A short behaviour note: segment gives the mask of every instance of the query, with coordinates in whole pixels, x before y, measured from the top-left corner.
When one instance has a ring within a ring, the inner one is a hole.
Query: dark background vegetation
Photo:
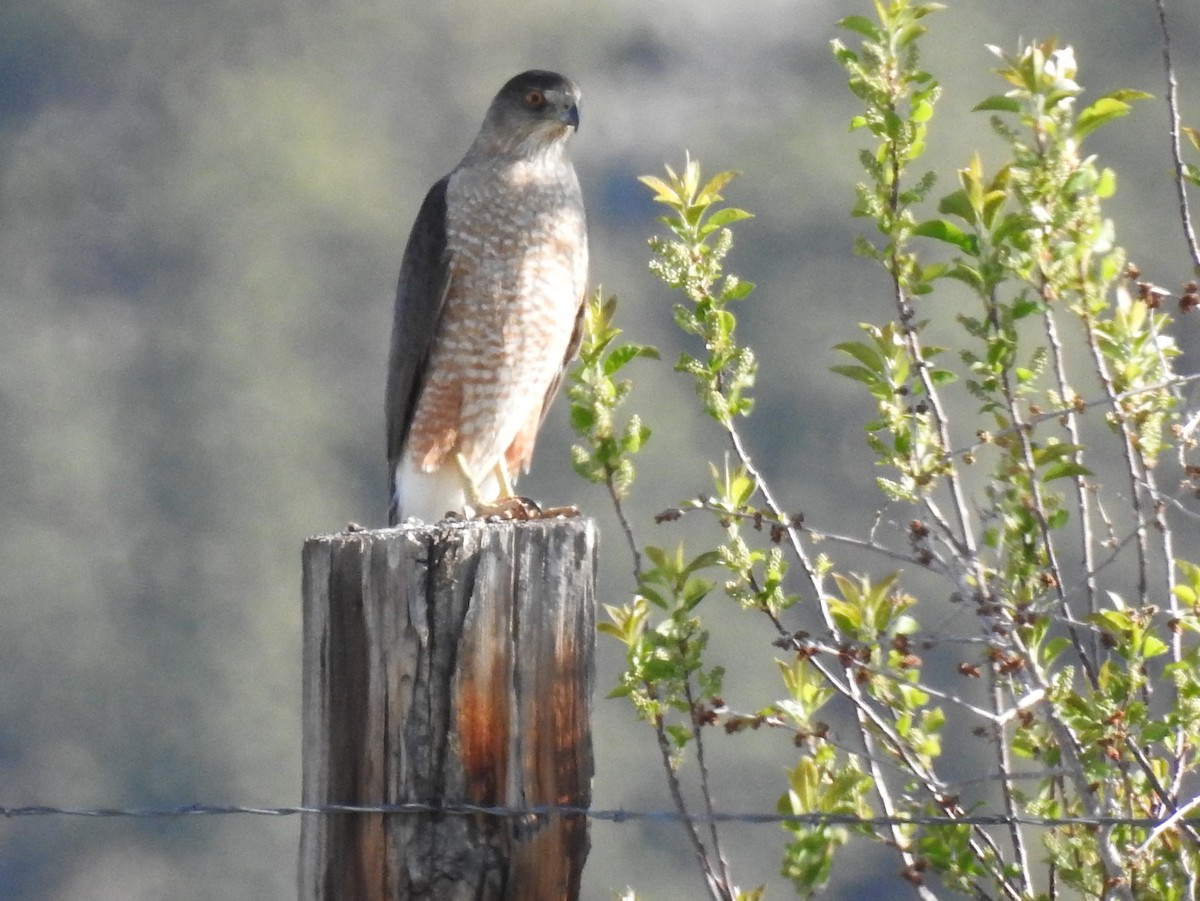
[[[845,132],[853,104],[827,48],[838,18],[868,6],[849,2],[613,2],[607,4],[237,0],[6,0],[0,8],[0,803],[70,805],[293,804],[299,797],[299,547],[308,534],[385,521],[382,390],[393,285],[403,242],[424,190],[461,157],[494,90],[513,73],[534,66],[561,69],[584,87],[583,126],[573,150],[590,210],[594,282],[619,295],[628,335],[677,354],[668,294],[644,268],[656,211],[634,177],[694,154],[708,170],[741,170],[727,197],[758,215],[740,229],[730,268],[760,285],[741,321],[764,366],[748,439],[788,505],[827,527],[863,534],[878,504],[860,430],[871,409],[853,384],[830,375],[833,342],[854,338],[857,322],[890,315],[885,278],[852,253],[857,137]],[[293,897],[298,820],[231,817],[167,821],[25,819],[0,822],[0,897],[11,900],[282,899]],[[932,20],[923,61],[947,89],[929,138],[943,193],[973,149],[998,151],[974,102],[1001,89],[985,46],[1054,35],[1076,47],[1088,98],[1122,86],[1164,93],[1152,2],[956,3]],[[1099,136],[1091,148],[1120,173],[1120,193],[1110,205],[1120,240],[1151,279],[1172,287],[1189,278],[1170,181],[1164,107],[1154,100]],[[634,404],[656,429],[632,508],[646,539],[673,545],[678,533],[646,525],[649,514],[706,488],[706,460],[724,452],[668,364],[643,364]],[[649,899],[692,899],[702,890],[674,824],[595,824],[585,898],[632,884]],[[621,702],[596,699],[597,807],[667,808],[652,736]],[[629,590],[623,546],[602,492],[571,475],[563,407],[546,426],[536,467],[521,488],[552,502],[575,502],[600,519],[604,534],[604,596],[619,601]],[[715,737],[718,805],[733,810],[772,810],[790,754],[786,735]],[[731,614],[713,650],[732,670],[729,701],[751,709],[775,697],[768,631]],[[858,845],[835,870],[834,897],[901,896],[897,858]],[[735,871],[745,886],[775,879],[783,834],[770,825],[729,827]],[[1178,4],[1174,25],[1187,116],[1200,92],[1197,13]],[[615,643],[602,643],[600,685],[608,688],[620,662]],[[1183,320],[1184,372],[1196,369],[1196,323]],[[923,313],[952,323],[956,295],[950,290]]]

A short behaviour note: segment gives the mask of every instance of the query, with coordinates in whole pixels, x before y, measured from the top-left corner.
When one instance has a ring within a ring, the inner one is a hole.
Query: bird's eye
[[[526,106],[534,109],[539,108],[545,104],[545,98],[543,93],[538,90],[534,89],[528,91],[524,97],[524,102]]]

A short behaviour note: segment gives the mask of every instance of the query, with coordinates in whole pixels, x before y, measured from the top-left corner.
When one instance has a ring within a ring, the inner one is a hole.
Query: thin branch
[[[1130,504],[1135,516],[1138,557],[1138,585],[1139,605],[1145,607],[1148,603],[1148,540],[1145,513],[1143,509],[1139,459],[1129,424],[1121,405],[1096,335],[1097,330],[1091,315],[1085,309],[1082,313],[1084,332],[1097,374],[1109,397],[1119,426],[1127,474],[1131,488]]]
[[[643,564],[642,556],[631,525],[626,515],[622,501],[616,489],[613,470],[606,468],[605,477],[605,483],[617,517],[627,542],[632,560],[635,583],[640,583]]]
[[[1200,372],[1187,375],[1180,375],[1155,384],[1137,387],[1117,394],[1109,393],[1103,397],[1084,402],[1077,402],[1070,405],[1028,416],[1025,421],[1026,425],[1036,425],[1049,420],[1060,419],[1072,412],[1078,412],[1099,407],[1116,407],[1120,402],[1145,394],[1158,392],[1163,390],[1178,389],[1193,382],[1200,381]],[[1016,427],[990,432],[986,440],[981,440],[949,451],[948,455],[954,457],[972,454],[993,441],[995,437],[1016,434]],[[1189,427],[1194,430],[1200,424],[1200,413]]]
[[[1184,817],[1200,804],[1200,796],[1196,796],[1181,806],[1152,830],[1144,842],[1133,851],[1135,855],[1144,854],[1153,843],[1165,832],[1183,823]]]
[[[830,532],[805,522],[803,529],[814,543],[828,541],[869,551],[901,563],[925,565],[916,553],[897,551],[870,538],[864,539]],[[695,505],[675,508],[670,511],[672,516],[684,516],[690,512],[701,511],[715,514],[721,517],[738,519],[748,522],[761,522],[774,527],[787,527],[790,521],[777,517],[772,511],[769,519],[763,520],[763,511],[751,511],[731,512],[717,506],[713,499],[701,496],[695,501]]]
[[[951,816],[966,815],[956,804],[949,803],[945,783],[911,754],[904,741],[887,721],[865,701],[855,679],[839,679],[832,669],[817,657],[809,657],[810,662],[832,688],[851,702],[858,718],[860,734],[867,752],[864,756],[867,761],[885,812],[893,810],[890,793],[882,783],[882,772],[873,749],[874,743],[870,729],[874,729],[905,770],[919,781],[934,801]],[[985,864],[1010,901],[1017,901],[1021,897],[1005,873],[1003,856],[991,836],[984,830],[972,826],[970,846],[980,861]],[[799,639],[789,633],[771,611],[764,611],[782,638],[790,642],[795,650],[802,651],[803,645]],[[900,831],[893,828],[893,839],[908,867],[911,855]],[[922,885],[917,888],[923,899],[937,898]]]
[[[728,887],[734,884],[726,857],[722,850],[716,821],[713,817],[715,812],[704,747],[704,741],[701,728],[697,716],[697,704],[693,694],[690,680],[685,683],[685,697],[689,705],[690,719],[693,738],[696,748],[696,755],[700,773],[700,788],[706,812],[709,818],[709,827],[713,853],[716,858],[723,884]]]
[[[1176,498],[1166,495],[1154,495],[1155,502],[1161,502],[1172,507],[1178,512],[1192,519],[1200,520],[1200,512],[1194,511],[1187,508]]]
[[[825,601],[826,596],[820,575],[811,561],[799,537],[798,529],[789,520],[747,451],[739,431],[731,421],[724,424],[736,456],[747,473],[754,481],[768,508],[777,519],[785,523],[784,532],[806,573],[817,598],[817,605],[826,626],[835,637],[840,633]],[[845,694],[855,710],[861,738],[867,753],[867,762],[874,784],[875,791],[886,814],[891,815],[895,809],[890,790],[878,766],[872,758],[874,739],[868,726],[868,720],[875,722],[877,729],[883,721],[869,706],[858,684],[851,679],[846,681]],[[916,858],[907,846],[902,828],[892,827],[892,838],[907,869],[915,866]],[[936,899],[925,886],[916,886],[918,893],[923,899]],[[786,634],[778,620],[774,620],[782,634]]]
[[[1155,0],[1162,37],[1162,54],[1167,86],[1166,100],[1169,117],[1169,132],[1176,190],[1178,199],[1181,225],[1195,271],[1200,273],[1200,250],[1192,224],[1184,175],[1185,169],[1182,157],[1180,134],[1181,129],[1178,102],[1178,87],[1172,58],[1170,34],[1164,0]]]
[[[1079,517],[1081,550],[1085,575],[1084,582],[1088,613],[1095,614],[1098,608],[1097,600],[1098,584],[1093,572],[1095,565],[1090,496],[1085,476],[1081,474],[1073,478]],[[1051,351],[1058,395],[1065,402],[1069,402],[1073,395],[1067,375],[1065,357],[1056,322],[1050,306],[1046,304],[1043,316],[1044,326]],[[1076,410],[1073,406],[1064,415],[1064,424],[1070,441],[1077,449],[1073,455],[1074,463],[1082,469],[1084,463],[1084,455]],[[1091,652],[1093,659],[1099,659],[1100,651],[1097,637],[1092,639]],[[1047,288],[1043,284],[1043,297]],[[1068,603],[1065,595],[1062,603]]]
[[[1006,367],[1001,374],[1001,384],[1008,414],[1018,441],[1032,503],[1032,511],[1036,519],[1046,562],[1053,577],[1053,588],[1065,619],[1069,621],[1072,617],[1066,597],[1065,578],[1052,537],[1031,440],[1032,426],[1025,422],[1012,381],[1010,370]],[[1086,650],[1078,633],[1073,627],[1068,626],[1068,635],[1088,681],[1094,690],[1099,684],[1099,677],[1091,656]],[[1000,325],[996,320],[996,301],[994,296],[987,298],[989,320],[998,331]]]
[[[999,715],[1003,704],[1002,691],[994,668],[989,668],[990,695],[997,722],[993,724],[992,735],[996,748],[998,767],[1002,777],[1000,783],[1005,812],[1010,817],[1014,817],[1020,811],[1014,790],[1011,759],[1004,726],[1000,720]],[[1029,876],[1032,872],[1021,826],[1014,821],[1009,824],[1009,833],[1018,867],[1017,876],[1022,893],[1027,893],[1029,888]]]
[[[661,715],[656,715],[653,722],[658,746],[672,799],[687,834],[690,840],[699,866],[704,875],[710,896],[716,901],[733,901],[734,897],[730,886],[714,871],[708,855],[708,851],[700,837],[693,818],[688,810],[676,772],[673,765],[669,739],[666,734]]]
[[[1178,620],[1183,612],[1176,594],[1174,547],[1174,535],[1166,515],[1166,502],[1158,488],[1153,470],[1145,469],[1143,474],[1145,486],[1154,504],[1156,515],[1155,523],[1161,537],[1163,556],[1165,594],[1169,612],[1174,619]],[[1185,771],[1184,760],[1186,755],[1188,727],[1186,723],[1179,723],[1175,730],[1175,745],[1171,769],[1172,793],[1176,795]],[[1183,658],[1183,647],[1181,630],[1173,629],[1170,633],[1171,656],[1174,663],[1179,664]],[[1178,696],[1178,692],[1172,682],[1172,691]]]
[[[1024,702],[1006,710],[997,709],[990,711],[975,705],[951,693],[942,691],[919,681],[914,682],[893,672],[856,659],[854,665],[855,669],[886,679],[907,687],[914,687],[931,696],[955,705],[993,724],[1002,724],[1013,717],[1023,706],[1027,706]],[[839,649],[807,639],[799,639],[792,636],[789,640],[805,652],[816,651],[836,658],[842,653]],[[1039,701],[1045,694],[1039,692],[1036,697]]]

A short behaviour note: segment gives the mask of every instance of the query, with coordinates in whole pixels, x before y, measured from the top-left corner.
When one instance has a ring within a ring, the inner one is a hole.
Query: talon
[[[562,518],[579,518],[582,514],[581,510],[575,505],[567,505],[541,509],[539,518],[545,519]]]
[[[467,508],[466,518],[481,519],[493,519],[499,521],[541,521],[559,518],[576,518],[583,514],[575,505],[548,507],[543,507],[531,498],[516,495],[499,498],[492,502]]]
[[[491,502],[477,505],[470,508],[467,514],[470,518],[481,519],[494,519],[500,521],[526,521],[540,517],[541,511],[540,507],[530,499],[517,496],[502,496]]]

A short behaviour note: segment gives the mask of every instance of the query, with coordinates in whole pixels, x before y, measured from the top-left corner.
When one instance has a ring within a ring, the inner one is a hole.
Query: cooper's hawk
[[[504,85],[490,105],[478,134],[461,163],[427,192],[405,248],[397,289],[386,401],[391,500],[389,520],[393,526],[408,516],[432,522],[469,504],[488,506],[509,492],[518,473],[528,470],[536,435],[566,366],[577,350],[587,274],[587,243],[584,207],[576,173],[566,154],[566,142],[579,125],[579,91],[573,82],[556,73],[536,70],[519,74]]]

